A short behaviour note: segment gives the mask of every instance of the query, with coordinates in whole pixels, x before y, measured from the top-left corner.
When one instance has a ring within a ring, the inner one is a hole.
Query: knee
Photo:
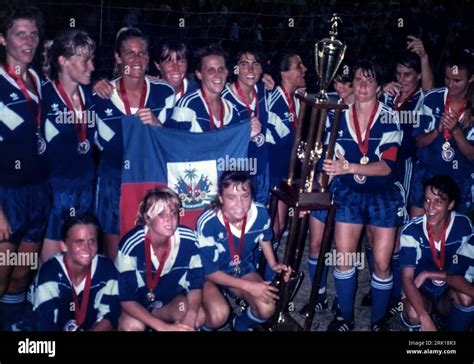
[[[230,307],[226,304],[216,304],[218,305],[213,305],[206,310],[205,314],[205,318],[206,326],[210,328],[218,328],[224,325],[227,321],[230,313]]]
[[[118,331],[144,331],[146,327],[145,324],[137,320],[126,317],[122,314],[119,319],[118,326]]]
[[[390,276],[391,270],[390,261],[388,260],[389,261],[379,262],[374,262],[374,272],[378,278],[387,278]]]
[[[28,268],[23,268],[23,267],[19,269],[14,269],[11,276],[10,282],[8,287],[9,291],[15,292],[19,292],[23,291],[27,288],[29,284],[30,274],[30,269]]]
[[[410,324],[416,325],[420,323],[420,319],[417,313],[414,308],[410,305],[405,303],[404,306],[403,314],[405,318],[409,321]]]
[[[262,302],[258,302],[252,309],[257,317],[264,320],[268,320],[274,314],[275,310],[275,303],[266,304]]]

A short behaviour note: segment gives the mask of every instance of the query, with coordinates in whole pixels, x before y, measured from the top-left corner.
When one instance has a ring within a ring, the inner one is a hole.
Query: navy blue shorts
[[[97,184],[95,206],[95,213],[101,225],[103,232],[109,234],[113,234],[120,235],[120,206],[121,184],[120,179],[99,177]]]
[[[420,208],[424,208],[424,196],[423,181],[427,180],[440,173],[431,169],[428,167],[418,162],[415,166],[412,181],[409,198],[409,202],[408,206],[414,206]],[[471,181],[467,178],[460,179],[462,178],[459,176],[451,176],[455,181],[457,183],[460,195],[460,200],[456,209],[457,212],[464,214],[468,213],[468,212],[473,209],[471,189]],[[445,172],[444,174],[449,174]]]
[[[339,205],[337,209],[335,218],[336,222],[340,222],[356,224],[369,225],[387,228],[392,228],[402,226],[406,219],[406,211],[404,203],[403,188],[399,182],[389,185],[383,190],[379,192],[367,193],[363,193],[354,191],[338,181],[333,181],[337,184],[334,187],[333,196],[335,203]]]
[[[65,221],[72,216],[77,216],[86,213],[92,212],[93,194],[92,184],[77,184],[75,185],[63,185],[59,186],[55,185],[50,185],[53,192],[53,207],[50,214],[46,235],[46,238],[54,240],[60,240],[61,229]]]
[[[268,164],[265,169],[266,170],[260,171],[255,175],[251,176],[252,182],[255,188],[255,196],[254,201],[262,204],[267,205],[269,200],[270,182],[268,172],[269,174]]]
[[[12,232],[9,242],[13,244],[18,245],[23,242],[41,243],[44,238],[51,208],[51,195],[47,183],[29,185],[18,187],[10,187],[0,186],[0,203],[10,225]]]
[[[405,201],[408,201],[411,187],[411,183],[413,174],[414,166],[413,160],[411,157],[406,159],[398,161],[397,164],[397,169],[399,174],[399,178],[405,192],[404,197],[405,197]]]

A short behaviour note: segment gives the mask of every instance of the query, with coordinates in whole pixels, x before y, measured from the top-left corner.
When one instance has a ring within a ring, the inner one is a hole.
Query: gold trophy
[[[288,176],[279,186],[271,191],[270,213],[273,225],[277,217],[278,207],[280,201],[286,205],[289,223],[287,243],[282,263],[291,267],[293,271],[289,281],[285,281],[281,275],[277,279],[279,290],[279,299],[276,304],[275,313],[265,326],[271,331],[289,331],[310,330],[314,315],[314,310],[324,267],[325,253],[329,251],[331,244],[331,233],[333,229],[336,206],[332,198],[332,194],[328,189],[328,175],[323,173],[320,183],[316,184],[315,177],[316,165],[321,158],[329,159],[333,158],[340,116],[343,110],[348,108],[346,104],[328,102],[326,90],[336,73],[343,59],[346,48],[345,44],[336,39],[338,25],[342,21],[335,13],[331,19],[330,38],[323,39],[315,44],[315,52],[316,68],[319,79],[320,90],[319,94],[306,97],[301,95],[295,96],[300,100],[299,120],[291,153]],[[303,273],[298,273],[304,249],[309,223],[309,214],[303,212],[326,208],[328,212],[319,257],[319,261],[324,263],[318,265],[316,276],[313,282],[309,304],[310,309],[305,320],[304,327],[301,327],[291,315],[289,304],[298,288]],[[327,148],[324,154],[323,142],[326,120],[329,110],[334,110]],[[279,236],[274,237],[274,241],[279,241],[283,235],[283,231]],[[260,268],[265,268],[263,263]]]
[[[315,57],[316,71],[318,75],[320,90],[316,97],[316,102],[323,103],[328,101],[328,97],[326,90],[333,79],[344,57],[346,45],[340,41],[336,39],[338,32],[338,24],[342,22],[341,18],[336,15],[338,14],[333,14],[331,20],[331,29],[329,33],[330,38],[326,38],[319,41],[315,44]]]

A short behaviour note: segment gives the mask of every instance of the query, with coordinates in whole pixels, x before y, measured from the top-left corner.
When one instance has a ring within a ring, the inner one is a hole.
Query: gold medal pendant
[[[153,302],[155,300],[155,296],[153,292],[151,291],[149,291],[146,296],[148,301],[151,302]]]
[[[360,163],[361,165],[365,165],[369,163],[369,159],[365,154],[364,156],[360,158]]]
[[[446,141],[444,144],[443,142],[442,149],[445,151],[449,150],[451,147],[450,143],[448,142],[450,141]]]

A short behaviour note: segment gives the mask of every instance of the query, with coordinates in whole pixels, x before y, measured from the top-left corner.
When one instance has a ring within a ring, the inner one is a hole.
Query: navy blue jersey
[[[421,88],[419,88],[410,99],[405,101],[402,105],[398,105],[397,96],[391,96],[385,93],[383,94],[382,101],[388,106],[398,113],[398,117],[401,131],[403,132],[401,145],[398,152],[398,159],[403,160],[416,156],[416,142],[413,133],[413,128],[418,126],[420,122],[420,110],[423,103],[424,94]],[[394,105],[396,101],[397,105]]]
[[[415,277],[426,270],[431,272],[439,270],[434,261],[429,242],[426,224],[426,216],[424,215],[414,219],[403,228],[400,238],[401,249],[399,255],[400,268],[415,268]],[[450,221],[446,233],[444,271],[448,271],[453,264],[453,257],[460,246],[469,239],[472,234],[472,228],[469,219],[465,216],[451,211]],[[443,281],[435,281],[427,280],[424,284],[430,292],[437,286],[443,286],[447,283]],[[438,252],[439,250],[440,242],[435,242]]]
[[[94,170],[92,155],[95,127],[95,113],[92,98],[92,92],[90,87],[80,85],[79,89],[85,108],[85,112],[81,114],[76,112],[77,119],[69,111],[65,102],[59,94],[53,82],[47,82],[43,88],[43,113],[44,135],[47,145],[46,153],[49,172],[49,180],[54,183],[67,183],[72,180],[81,183],[89,183],[93,180]],[[86,124],[86,139],[89,147],[85,153],[80,153],[78,149],[79,141],[76,130],[76,126]]]
[[[451,276],[456,275],[463,276],[468,282],[473,283],[474,281],[474,234],[467,240],[463,241],[463,242],[456,253],[457,257],[457,261],[454,261],[450,266],[448,270],[447,275]]]
[[[209,110],[203,97],[201,89],[198,90],[186,95],[179,100],[173,111],[170,123],[167,123],[166,126],[194,132],[205,132],[211,130]],[[223,127],[239,123],[240,121],[238,112],[234,105],[229,101],[221,97],[224,108],[224,118]],[[220,127],[219,115],[213,115],[213,129],[216,129]]]
[[[290,111],[289,106],[284,93],[279,85],[271,94],[269,100],[269,111],[268,124],[266,132],[266,143],[268,143],[269,166],[270,180],[270,186],[278,185],[282,179],[287,177],[290,159],[295,136],[296,125],[293,115]],[[293,100],[295,107],[296,115],[299,115],[300,103],[298,99],[293,96]]]
[[[231,262],[228,238],[222,213],[222,211],[208,210],[201,215],[197,223],[197,236],[204,269],[204,274],[208,275],[218,271],[222,271],[235,276]],[[252,203],[251,207],[247,215],[247,219],[245,233],[245,238],[240,258],[242,270],[241,275],[256,271],[253,252],[257,245],[261,242],[270,242],[272,238],[272,233],[269,214],[267,210],[263,205]],[[232,233],[236,251],[238,247],[242,231],[230,224],[230,228]]]
[[[21,186],[29,184],[35,184],[44,181],[47,175],[47,170],[45,154],[38,155],[37,139],[36,134],[37,130],[36,123],[36,118],[31,109],[29,104],[14,79],[9,76],[1,65],[0,67],[0,180],[0,185],[7,186]],[[30,74],[32,74],[36,85],[36,89],[41,93],[41,81],[37,73],[30,68]],[[38,112],[38,98],[33,92],[28,92],[33,102],[34,113]]]
[[[375,115],[374,121],[371,126],[367,156],[369,159],[369,163],[384,160],[392,170],[388,176],[368,176],[364,179],[358,179],[358,183],[354,174],[339,175],[338,178],[343,184],[355,191],[368,193],[383,190],[387,184],[392,184],[397,181],[396,160],[397,152],[401,142],[401,138],[402,134],[399,128],[397,116],[385,105],[379,102],[378,109]],[[340,121],[339,129],[335,147],[335,151],[344,156],[349,163],[359,163],[363,155],[360,150],[358,144],[355,130],[352,129],[349,121],[353,116],[353,107],[342,111]],[[361,130],[361,136],[364,141],[365,138],[365,130]]]
[[[183,80],[183,93],[177,93],[176,96],[176,103],[185,95],[189,94],[199,89],[199,87],[196,82],[194,78],[190,77],[185,77]]]
[[[101,152],[98,173],[99,176],[105,176],[111,178],[121,178],[121,174],[123,158],[123,136],[121,120],[126,113],[124,104],[117,91],[117,85],[119,78],[111,82],[114,86],[113,94],[110,99],[103,99],[99,97],[94,93],[93,100],[95,106],[97,129],[96,141]],[[170,118],[175,101],[174,89],[164,82],[152,82],[145,78],[147,86],[147,94],[145,100],[145,107],[150,108],[160,122],[164,124]],[[130,112],[135,113],[137,110],[132,108]]]
[[[33,287],[33,308],[35,325],[38,331],[63,331],[67,321],[75,320],[74,307],[74,302],[71,282],[64,264],[63,255],[56,255],[42,265],[37,275]],[[112,325],[116,328],[121,309],[118,296],[118,274],[112,262],[104,256],[98,255],[92,260],[91,283],[85,321],[80,329],[88,330],[98,322],[105,319],[109,320]],[[79,303],[82,303],[85,282],[85,278],[79,286],[75,287]]]
[[[162,271],[158,285],[153,291],[156,302],[160,302],[165,305],[180,294],[184,294],[195,289],[202,289],[204,279],[201,260],[194,231],[179,225],[171,240],[171,249]],[[149,291],[146,284],[145,236],[148,228],[143,226],[137,226],[126,234],[121,241],[115,264],[119,272],[119,295],[121,301],[136,301],[146,308],[151,304],[146,297]],[[154,277],[160,263],[155,254],[152,253],[152,273]]]
[[[449,142],[454,153],[452,160],[443,160],[442,153],[442,146],[445,141],[443,133],[439,133],[434,141],[425,147],[418,150],[417,157],[421,163],[437,173],[447,174],[451,176],[456,180],[459,177],[469,178],[474,168],[474,162],[469,160],[461,153],[454,138],[450,138]],[[413,129],[414,137],[424,133],[428,133],[438,128],[440,123],[441,117],[444,112],[446,100],[448,92],[448,88],[440,88],[429,91],[424,99],[421,110],[420,123],[419,127]],[[474,146],[474,123],[472,123],[469,128],[463,131],[468,142]],[[465,113],[460,120],[465,117]]]
[[[254,88],[257,95],[258,103],[254,99],[251,105],[249,105],[255,116],[257,115],[262,127],[261,133],[252,139],[249,145],[249,158],[257,158],[257,171],[265,171],[268,159],[268,150],[267,145],[265,142],[265,138],[268,120],[268,109],[267,100],[268,94],[264,86],[263,82],[259,82]],[[241,101],[238,95],[235,95],[232,91],[228,83],[223,91],[222,96],[233,104],[237,110],[239,117],[241,121],[248,121],[251,117],[247,109],[246,104]]]

